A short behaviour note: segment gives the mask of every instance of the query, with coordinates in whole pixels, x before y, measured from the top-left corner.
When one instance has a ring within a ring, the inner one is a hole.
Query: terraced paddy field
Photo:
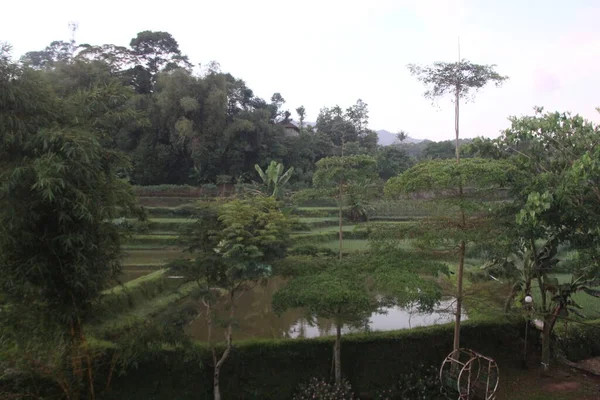
[[[195,221],[192,217],[194,205],[197,199],[190,197],[142,197],[142,203],[151,206],[147,208],[149,217],[144,231],[133,235],[122,244],[125,254],[123,261],[124,270],[119,279],[121,283],[129,282],[133,283],[163,267],[171,261],[180,258],[190,258],[191,254],[184,252],[178,235],[186,226]],[[408,228],[425,215],[427,208],[416,201],[404,201],[395,209],[393,204],[386,203],[375,206],[375,210],[369,217],[371,222],[359,223],[344,221],[343,230],[344,235],[343,252],[347,254],[358,251],[369,250],[369,235],[379,227],[396,227]],[[338,252],[339,247],[338,234],[338,211],[337,207],[296,207],[293,212],[297,218],[297,226],[292,235],[293,247],[309,245]],[[600,300],[579,293],[575,299],[583,308],[584,313],[591,318],[599,318]],[[491,307],[503,299],[505,288],[500,286],[483,290],[477,285],[467,288],[474,293],[485,291],[496,293],[484,299],[487,307]],[[483,261],[475,256],[468,256],[465,264],[468,271],[478,271]],[[407,251],[416,251],[413,238],[396,241],[396,245]],[[441,260],[446,262],[451,273],[456,269],[456,261],[451,257]],[[455,276],[450,274],[448,281],[448,293],[452,292],[452,287]],[[566,252],[560,256],[564,259],[574,256]],[[566,275],[560,277],[561,281],[568,279]]]
[[[190,254],[184,253],[179,234],[190,224],[194,222],[193,213],[198,198],[184,195],[171,196],[142,193],[139,198],[140,204],[144,206],[148,214],[148,220],[142,223],[132,219],[126,220],[131,224],[138,227],[136,232],[126,239],[123,244],[125,254],[123,259],[124,271],[120,278],[120,282],[128,282],[144,276],[178,258],[189,258]],[[318,206],[316,207],[296,207],[293,212],[297,218],[296,226],[292,235],[294,246],[311,245],[336,251],[339,247],[338,236],[338,218],[339,208],[331,206]],[[344,252],[348,252],[368,249],[368,231],[378,225],[390,225],[407,226],[414,223],[415,217],[403,215],[381,216],[375,214],[371,216],[374,221],[366,223],[352,223],[344,221],[343,231],[344,235]],[[390,206],[386,204],[385,213],[390,215]],[[410,242],[406,242],[402,247],[410,249]]]

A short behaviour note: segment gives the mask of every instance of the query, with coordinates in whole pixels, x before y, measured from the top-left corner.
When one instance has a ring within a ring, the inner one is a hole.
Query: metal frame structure
[[[492,359],[469,349],[460,349],[454,351],[447,356],[440,369],[440,379],[442,386],[452,390],[457,391],[459,395],[458,400],[473,400],[477,399],[486,400],[494,400],[499,382],[499,370],[496,362]]]

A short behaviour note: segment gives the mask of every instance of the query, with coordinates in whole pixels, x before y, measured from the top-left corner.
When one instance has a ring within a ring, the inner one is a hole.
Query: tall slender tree
[[[455,62],[436,62],[431,66],[420,66],[413,64],[408,65],[409,71],[428,88],[423,96],[433,101],[447,95],[452,95],[455,107],[456,164],[460,164],[459,122],[460,118],[460,101],[472,99],[475,93],[489,83],[493,83],[497,86],[501,85],[508,78],[499,74],[495,70],[495,65],[485,65],[475,64],[459,57],[459,61]],[[466,244],[463,239],[459,245],[459,261],[457,279],[457,303],[454,339],[454,350],[458,350],[460,346],[460,332],[461,310],[463,298],[463,279]],[[464,207],[459,207],[461,223],[466,226],[466,216]],[[463,183],[458,181],[459,196],[463,197]]]

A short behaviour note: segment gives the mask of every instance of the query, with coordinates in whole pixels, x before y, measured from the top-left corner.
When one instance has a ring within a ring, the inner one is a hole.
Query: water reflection
[[[316,318],[313,322],[306,317],[306,313],[301,309],[289,310],[279,317],[272,311],[271,300],[273,294],[285,285],[285,280],[281,278],[272,278],[265,285],[261,285],[241,295],[236,304],[236,323],[234,327],[234,340],[240,340],[254,338],[308,338],[333,335],[335,331],[335,327],[332,321],[322,318]],[[343,326],[342,333],[351,333],[400,329],[444,323],[449,322],[453,320],[452,300],[446,300],[441,303],[434,313],[419,313],[416,308],[403,309],[395,307],[386,309],[386,314],[373,314],[363,326],[357,327]],[[207,328],[202,304],[193,303],[203,313],[188,326],[187,332],[192,338],[202,341],[207,340]],[[221,340],[223,336],[223,329],[213,329],[213,340]],[[224,307],[217,307],[221,316],[225,316]]]

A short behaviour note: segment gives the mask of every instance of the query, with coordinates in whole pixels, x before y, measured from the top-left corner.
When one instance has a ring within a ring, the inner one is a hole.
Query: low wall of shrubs
[[[582,324],[574,322],[570,322],[566,327],[562,324],[558,324],[555,329],[556,343],[556,348],[559,354],[565,356],[568,360],[576,362],[587,358],[600,356],[600,319],[585,322]]]
[[[332,373],[333,337],[312,339],[278,340],[259,340],[234,343],[234,350],[221,371],[221,383],[222,397],[226,399],[245,399],[278,400],[291,399],[299,386],[314,377],[330,378]],[[419,365],[431,365],[438,366],[452,349],[453,324],[389,332],[381,332],[345,336],[342,340],[342,352],[343,374],[352,385],[354,392],[371,395],[393,387],[400,377],[410,373]],[[138,368],[127,371],[125,375],[115,378],[111,391],[104,399],[158,399],[210,399],[212,388],[212,360],[203,344],[195,344],[192,350],[164,350],[137,364]],[[520,357],[519,329],[523,322],[489,321],[484,322],[466,321],[461,329],[461,342],[466,346],[487,355],[504,360],[510,358],[513,363]]]

